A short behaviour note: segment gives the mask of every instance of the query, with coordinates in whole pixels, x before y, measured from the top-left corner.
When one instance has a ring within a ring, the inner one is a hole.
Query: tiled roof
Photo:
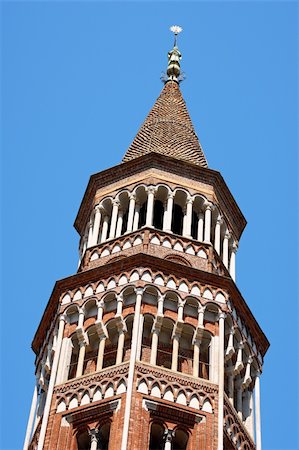
[[[204,154],[194,129],[184,100],[180,91],[179,84],[174,81],[167,81],[161,93],[123,158],[123,162],[139,157],[147,153],[153,152],[162,154],[190,162],[203,167],[207,167],[207,162]]]

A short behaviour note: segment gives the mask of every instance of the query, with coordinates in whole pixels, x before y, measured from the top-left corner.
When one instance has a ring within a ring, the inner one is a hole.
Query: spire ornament
[[[177,46],[177,38],[178,34],[182,32],[183,28],[177,25],[174,25],[169,28],[174,34],[174,45],[172,50],[168,52],[168,62],[167,73],[162,73],[161,80],[165,83],[168,81],[175,81],[179,83],[185,79],[184,73],[181,73],[180,65],[180,61],[182,56]]]

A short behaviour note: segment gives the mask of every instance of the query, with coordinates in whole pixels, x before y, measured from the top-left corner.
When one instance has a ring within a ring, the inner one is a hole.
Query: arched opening
[[[158,229],[162,230],[163,226],[164,207],[163,202],[160,200],[155,200],[154,205],[154,209],[153,226]]]
[[[88,337],[88,344],[86,347],[85,351],[85,355],[83,369],[83,374],[88,374],[96,371],[97,359],[99,343],[99,338],[97,334],[94,326],[93,326],[88,329],[87,333]]]
[[[210,356],[211,350],[210,352],[211,340],[211,334],[205,331],[202,338],[200,348],[200,356],[199,377],[208,380],[210,376]]]
[[[110,422],[107,422],[100,427],[98,439],[98,450],[108,450],[109,443],[110,429]]]
[[[127,331],[125,335],[124,350],[123,362],[124,361],[129,361],[130,357],[131,350],[132,332],[133,325],[134,315],[130,315],[126,318],[125,322],[126,322]]]
[[[163,450],[164,448],[164,428],[161,424],[153,423],[151,426],[150,439],[149,450]]]
[[[184,324],[180,340],[179,350],[178,367],[178,371],[188,374],[192,375],[193,357],[192,341],[194,333],[194,328],[190,325]]]
[[[188,435],[185,431],[180,429],[176,429],[175,432],[175,434],[173,440],[172,450],[185,450],[187,449],[188,439]]]
[[[77,434],[77,449],[80,450],[90,450],[90,436],[87,430]]]
[[[192,217],[191,234],[192,238],[197,240],[198,234],[198,216],[197,214],[193,209],[192,213]]]
[[[163,367],[171,369],[172,357],[172,340],[173,322],[169,319],[165,319],[164,318],[159,336],[157,355],[157,365]]]
[[[76,332],[72,337],[71,339],[72,347],[72,351],[71,358],[68,371],[68,379],[71,379],[76,377],[77,368],[79,352],[79,343]]]
[[[183,210],[181,206],[175,203],[173,207],[172,222],[172,229],[173,233],[177,234],[182,235],[183,227],[183,219],[184,215]]]

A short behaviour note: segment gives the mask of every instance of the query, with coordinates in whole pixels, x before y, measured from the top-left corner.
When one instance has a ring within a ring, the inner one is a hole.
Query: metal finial
[[[168,53],[168,57],[167,78],[166,78],[163,73],[162,79],[163,83],[171,80],[179,83],[183,78],[182,73],[181,75],[180,64],[181,54],[176,44],[177,39],[177,35],[182,31],[181,27],[177,25],[176,25],[171,26],[169,30],[173,32],[175,37],[174,42],[174,46],[172,50]]]
[[[174,25],[170,27],[170,32],[171,30],[174,34],[174,47],[176,46],[177,40],[177,35],[183,31],[183,28],[177,25]]]

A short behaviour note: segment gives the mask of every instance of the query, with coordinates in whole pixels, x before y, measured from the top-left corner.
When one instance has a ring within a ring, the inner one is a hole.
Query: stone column
[[[143,327],[144,321],[144,317],[141,313],[140,315],[139,322],[139,327],[138,340],[137,345],[136,360],[140,361],[141,354],[142,342]]]
[[[65,323],[65,316],[60,316],[58,334],[55,352],[53,361],[51,374],[48,387],[47,396],[44,409],[42,422],[40,432],[39,440],[37,450],[43,450],[44,443],[45,437],[48,421],[53,392],[57,371],[61,347]]]
[[[132,193],[130,194],[129,195],[129,209],[127,227],[127,233],[130,233],[133,229],[133,223],[135,206],[136,198],[136,194]]]
[[[218,216],[215,227],[215,233],[214,246],[216,251],[220,256],[220,246],[221,228],[222,220],[221,216]]]
[[[247,390],[246,393],[246,405],[247,411],[245,425],[252,439],[254,439],[254,420],[253,401],[253,393],[251,390]]]
[[[104,308],[104,302],[105,301],[102,300],[98,301],[97,306],[98,309],[97,314],[97,321],[102,321]]]
[[[117,301],[117,305],[116,316],[121,316],[122,312],[123,304],[123,297],[120,293],[120,295],[118,295],[116,299]]]
[[[227,269],[228,267],[228,256],[229,240],[231,236],[227,229],[223,241],[223,253],[222,255],[223,263]]]
[[[124,330],[119,330],[118,347],[117,349],[116,364],[118,364],[122,363],[123,357],[123,351],[125,338],[125,334]]]
[[[237,359],[234,370],[235,375],[239,373],[240,373],[244,366],[243,361],[243,357],[242,357],[244,345],[242,341],[238,343],[237,348],[238,348]]]
[[[173,344],[172,355],[172,359],[171,370],[173,371],[177,371],[178,367],[178,358],[179,344],[180,334],[176,333],[173,336]]]
[[[135,210],[133,226],[133,231],[136,231],[138,229],[139,225],[140,206],[140,203],[136,201],[135,206]]]
[[[261,433],[261,423],[260,402],[260,373],[258,370],[256,374],[255,387],[255,425],[256,445],[256,450],[261,450],[262,448]]]
[[[128,434],[129,430],[130,416],[131,407],[133,390],[134,380],[134,370],[137,352],[138,337],[139,333],[141,303],[143,294],[143,289],[137,287],[136,292],[136,297],[134,317],[132,332],[132,339],[129,369],[127,387],[127,391],[125,408],[123,429],[121,446],[121,450],[127,450]]]
[[[167,200],[167,217],[165,225],[165,227],[163,223],[163,231],[171,232],[172,220],[173,203],[174,199],[174,195],[171,191],[168,195]]]
[[[78,321],[78,328],[82,328],[84,323],[84,311],[81,307],[79,310]]]
[[[197,236],[197,240],[201,242],[203,242],[204,238],[204,214],[201,212],[197,214],[198,219],[198,223]]]
[[[204,242],[209,243],[211,242],[211,216],[212,206],[211,202],[206,204],[205,215],[204,234]]]
[[[233,407],[234,405],[234,376],[233,369],[232,367],[230,371],[228,374],[228,396],[230,401]]]
[[[169,429],[166,429],[164,433],[164,450],[172,450],[172,442],[174,435],[174,431]]]
[[[224,321],[226,316],[222,311],[219,315],[219,384],[218,407],[218,450],[223,450],[223,437],[224,415],[224,327]]]
[[[93,220],[91,217],[89,222],[88,229],[88,233],[87,248],[90,248],[92,245],[93,227]]]
[[[235,329],[233,325],[230,330],[230,334],[229,336],[227,348],[225,354],[225,361],[229,361],[235,352],[234,345],[234,337]]]
[[[147,202],[146,221],[145,225],[148,227],[152,227],[153,226],[153,222],[154,204],[154,198],[155,192],[156,190],[154,186],[148,186],[146,190],[148,194]]]
[[[84,341],[80,341],[82,342],[79,342],[80,347],[79,350],[78,360],[76,374],[76,378],[82,376],[83,372],[84,360],[85,356],[85,352],[86,342]]]
[[[98,371],[102,370],[103,366],[103,360],[105,347],[106,337],[102,336],[100,339],[99,345],[98,349],[97,362],[96,370]]]
[[[122,232],[123,218],[124,211],[121,209],[119,209],[118,214],[117,222],[116,233],[115,237],[117,237],[121,236]]]
[[[230,262],[229,271],[231,276],[234,281],[236,280],[236,254],[238,247],[237,243],[235,242],[234,242],[231,249]]]
[[[89,431],[89,434],[91,438],[91,441],[90,450],[97,450],[98,446],[98,429],[93,429]]]
[[[100,242],[102,243],[106,241],[107,239],[108,230],[109,222],[109,217],[110,216],[106,215],[104,217],[101,236]]]
[[[99,234],[101,221],[102,214],[102,210],[100,206],[98,204],[95,208],[95,214],[93,230],[91,246],[93,246],[97,245],[98,241]]]
[[[111,222],[109,235],[109,239],[113,239],[115,236],[117,219],[120,202],[117,200],[113,200],[112,203],[113,205],[111,218]]]
[[[194,341],[194,345],[193,362],[193,375],[194,377],[198,377],[199,375],[199,368],[200,354],[200,350],[201,340],[199,339],[195,339]]]
[[[192,211],[193,201],[192,197],[188,197],[187,199],[186,206],[186,213],[185,226],[183,232],[183,236],[187,237],[188,238],[192,238],[191,234],[192,220]]]
[[[178,313],[177,320],[179,321],[183,321],[183,313],[185,302],[180,299],[179,298],[178,305]]]
[[[160,330],[159,330],[155,328],[152,332],[152,340],[151,349],[150,364],[152,365],[156,365],[157,360],[157,356],[158,342]]]
[[[237,383],[235,383],[236,390],[237,392],[236,405],[236,409],[239,417],[242,422],[243,418],[243,405],[242,392],[243,394],[242,387],[242,381],[239,376],[239,379]]]
[[[31,434],[33,430],[33,425],[37,406],[38,392],[38,387],[37,380],[34,388],[31,406],[28,423],[26,431],[26,433],[23,450],[27,450],[30,442]]]

